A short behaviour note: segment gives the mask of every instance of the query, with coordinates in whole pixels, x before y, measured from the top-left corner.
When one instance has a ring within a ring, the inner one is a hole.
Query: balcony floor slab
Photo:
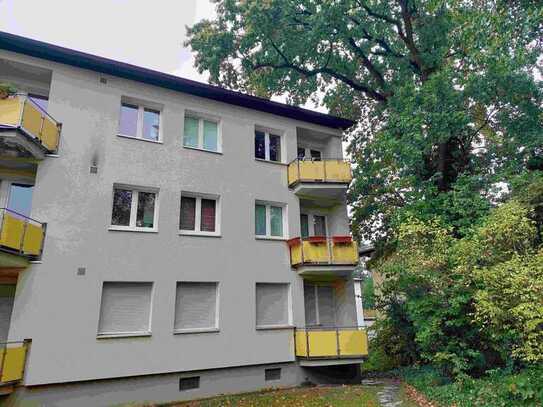
[[[304,367],[308,367],[331,366],[338,365],[361,364],[366,360],[363,356],[358,358],[338,359],[303,359],[299,358],[298,361],[299,365]]]

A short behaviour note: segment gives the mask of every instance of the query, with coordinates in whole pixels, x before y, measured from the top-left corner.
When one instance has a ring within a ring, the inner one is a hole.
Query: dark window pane
[[[115,189],[114,192],[113,204],[112,217],[112,225],[129,226],[130,222],[130,216],[132,197],[132,191],[128,190],[119,189]]]
[[[315,150],[310,150],[311,156],[312,159],[316,161],[321,161],[322,155],[321,156],[321,151]]]
[[[269,155],[271,161],[275,161],[277,162],[281,161],[281,137],[276,135],[271,135],[270,133],[269,137],[270,151]]]
[[[216,205],[216,200],[202,199],[201,202],[201,220],[200,231],[213,232],[215,231]]]
[[[264,159],[265,159],[265,135],[263,132],[255,131],[255,158]]]
[[[139,192],[138,197],[138,203],[136,225],[137,227],[141,227],[152,228],[154,225],[154,223],[155,193]]]
[[[315,215],[314,218],[314,235],[317,236],[326,236],[326,224],[325,217],[323,216]]]
[[[257,205],[259,204],[255,205],[255,234],[261,236],[265,236],[266,234],[266,206],[264,205]]]
[[[299,159],[303,159],[305,156],[305,148],[301,147],[298,147],[297,150],[297,156]]]
[[[9,195],[8,204],[7,208],[18,213],[27,217],[30,217],[32,204],[32,198],[33,186],[29,185],[19,184],[11,184]]]
[[[148,109],[144,109],[143,128],[143,138],[149,140],[158,141],[159,137],[159,128],[160,112],[154,110]]]
[[[180,230],[195,230],[195,218],[196,202],[196,198],[190,197],[181,197]]]
[[[126,104],[122,104],[121,107],[120,126],[119,130],[120,134],[135,137],[137,136],[138,108],[139,107],[135,106]]]
[[[301,214],[300,216],[301,230],[301,237],[304,238],[308,237],[309,236],[309,232],[308,215],[304,214]]]

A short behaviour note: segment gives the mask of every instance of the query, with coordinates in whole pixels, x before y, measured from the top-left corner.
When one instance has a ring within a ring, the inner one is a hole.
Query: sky
[[[182,46],[187,37],[185,27],[205,18],[214,18],[214,5],[207,0],[94,0],[90,1],[72,0],[0,0],[0,30],[34,39],[168,73],[199,81],[206,82],[207,76],[199,74],[193,66],[193,58],[190,51]]]

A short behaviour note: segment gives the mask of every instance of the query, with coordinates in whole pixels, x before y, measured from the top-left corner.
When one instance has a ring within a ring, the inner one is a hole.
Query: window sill
[[[195,329],[197,328],[193,329],[184,329],[174,330],[173,334],[175,335],[182,334],[189,334],[208,333],[215,333],[220,332],[220,328],[201,328]]]
[[[286,330],[295,329],[295,326],[293,325],[270,325],[268,326],[256,326],[256,330]]]
[[[186,149],[192,150],[199,151],[207,153],[215,154],[219,155],[223,155],[223,152],[221,151],[215,151],[202,148],[187,146],[183,145],[182,147]]]
[[[264,236],[255,236],[255,239],[257,240],[261,240],[278,241],[286,241],[289,239],[282,237]]]
[[[118,333],[102,334],[98,334],[96,338],[99,339],[107,339],[122,338],[143,337],[150,337],[152,336],[151,332],[136,332],[132,333],[126,332],[128,333]]]
[[[127,227],[109,226],[108,229],[110,231],[134,232],[147,233],[158,233],[158,229],[150,228],[133,228]]]
[[[126,135],[122,134],[117,134],[118,137],[128,139],[142,141],[157,144],[163,144],[163,141],[159,140],[150,140],[148,139],[131,136]]]
[[[182,236],[204,237],[222,238],[221,237],[223,236],[219,233],[211,232],[205,232],[185,231],[179,231],[179,235]]]
[[[279,162],[268,160],[257,158],[253,159],[258,162],[261,162],[275,165],[286,166],[288,167],[288,163],[280,162]]]

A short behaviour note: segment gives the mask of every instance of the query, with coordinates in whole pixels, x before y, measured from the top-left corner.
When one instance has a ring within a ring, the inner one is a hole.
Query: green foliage
[[[543,368],[540,366],[524,369],[514,374],[507,370],[495,370],[478,379],[467,378],[463,380],[453,382],[439,370],[430,366],[403,369],[398,371],[406,381],[428,397],[443,406],[470,407],[475,406],[502,407],[517,406],[540,406],[543,402]]]
[[[375,295],[373,278],[370,276],[366,276],[363,281],[362,295],[363,307],[365,309],[375,309]]]
[[[0,97],[3,95],[7,96],[15,94],[17,91],[16,87],[13,85],[9,83],[0,83]]]
[[[426,220],[410,217],[398,228],[395,250],[376,265],[377,269],[385,278],[379,304],[389,322],[403,320],[404,324],[395,323],[397,329],[412,331],[414,344],[398,343],[398,348],[389,347],[388,351],[401,353],[418,351],[413,358],[421,362],[434,364],[450,376],[463,377],[467,374],[478,375],[497,366],[531,364],[543,361],[543,253],[537,235],[536,222],[532,219],[534,207],[528,207],[514,199],[495,209],[463,238],[456,237],[451,226],[447,227],[441,219]],[[398,318],[398,309],[404,313],[403,319]],[[532,195],[532,201],[537,205],[539,200]]]

